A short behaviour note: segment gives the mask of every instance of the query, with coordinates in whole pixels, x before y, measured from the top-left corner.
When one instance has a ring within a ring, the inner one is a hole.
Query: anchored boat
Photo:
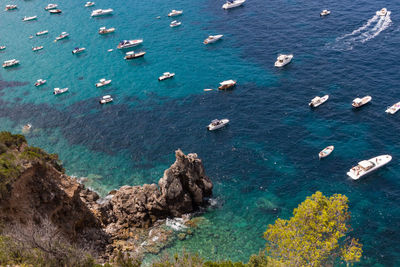
[[[382,155],[366,160],[360,161],[357,166],[351,168],[347,174],[352,179],[356,180],[387,164],[388,163],[392,160],[392,156],[390,155]]]

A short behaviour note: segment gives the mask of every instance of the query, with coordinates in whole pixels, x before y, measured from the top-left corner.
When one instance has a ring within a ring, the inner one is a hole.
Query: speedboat
[[[133,47],[138,45],[142,43],[144,41],[141,39],[137,39],[139,40],[126,40],[120,41],[120,42],[117,47],[119,49],[123,49]]]
[[[95,2],[86,2],[85,7],[90,7],[95,5]]]
[[[55,42],[59,40],[61,40],[68,37],[70,35],[66,32],[62,32],[57,38],[56,36]]]
[[[126,60],[134,59],[137,58],[142,57],[147,53],[145,52],[140,52],[136,53],[133,51],[129,51],[131,52],[127,52],[125,57],[123,58]]]
[[[106,95],[102,97],[99,102],[101,103],[99,104],[105,104],[113,101],[113,97],[112,99],[111,95]]]
[[[329,96],[330,95],[326,95],[322,97],[317,96],[313,98],[309,104],[309,106],[314,108],[319,106],[320,105],[324,103],[328,100]]]
[[[53,9],[48,11],[50,12],[48,13],[54,14],[58,14],[62,13],[62,10],[58,9]]]
[[[162,73],[164,74],[157,79],[160,81],[171,78],[175,76],[175,73],[165,72],[166,73]]]
[[[324,9],[320,14],[320,16],[326,16],[330,14],[331,12],[331,11]]]
[[[176,27],[181,25],[181,22],[180,22],[176,20],[175,20],[170,23],[170,27]]]
[[[64,93],[68,91],[68,88],[61,88],[63,89],[58,88],[54,88],[54,90],[53,94],[55,95]]]
[[[357,166],[351,168],[347,174],[352,179],[356,180],[369,173],[385,165],[391,161],[393,156],[389,155],[381,155],[376,157],[375,157],[368,160],[364,160],[359,162]]]
[[[82,52],[86,50],[86,48],[82,47],[83,48],[76,47],[72,52],[72,54],[77,54]]]
[[[274,65],[276,66],[274,67],[282,67],[290,63],[293,57],[293,54],[287,54],[289,55],[281,54],[279,55],[278,55],[277,59]]]
[[[330,155],[334,149],[334,146],[329,146],[323,149],[323,150],[319,152],[319,159],[326,157]]]
[[[29,124],[24,125],[23,127],[23,131],[29,131],[32,127],[32,125],[28,123]]]
[[[397,102],[397,103],[386,109],[388,110],[384,111],[387,113],[394,114],[400,109],[400,102]]]
[[[376,12],[377,15],[380,16],[386,16],[387,12],[387,9],[386,8],[382,8],[381,10]]]
[[[3,68],[14,66],[19,64],[19,60],[13,59],[5,61],[4,60],[2,67],[3,65]]]
[[[34,47],[33,46],[32,51],[36,52],[34,51],[38,51],[44,48],[43,47],[43,46],[36,46],[38,47]]]
[[[229,119],[224,119],[218,120],[220,119],[216,119],[212,121],[207,127],[207,129],[211,131],[214,130],[218,129],[223,127],[229,123]]]
[[[113,11],[114,10],[110,8],[108,9],[99,9],[95,10],[91,13],[91,17],[93,17],[107,15],[111,14]]]
[[[108,29],[105,27],[100,27],[98,33],[101,34],[106,34],[111,33],[115,31],[115,28],[108,28]]]
[[[112,80],[107,80],[104,78],[103,78],[99,80],[99,82],[95,84],[96,87],[100,87],[110,84]]]
[[[355,98],[352,103],[352,106],[356,108],[360,107],[366,104],[372,100],[372,97],[370,96],[366,96],[362,98]]]
[[[37,36],[48,34],[48,30],[44,30],[44,31],[37,32],[36,35]]]
[[[26,16],[21,20],[26,21],[36,20],[37,18],[37,16],[33,16],[27,17]]]
[[[6,5],[5,10],[6,11],[17,9],[17,5]]]
[[[4,50],[6,47],[7,46],[0,46],[0,50]]]
[[[56,4],[49,4],[43,9],[47,10],[51,10],[56,8],[59,6]]]
[[[224,9],[228,9],[240,6],[247,0],[235,0],[232,2],[228,1],[221,7]]]
[[[213,43],[217,41],[223,37],[223,35],[210,35],[209,37],[205,39],[203,43],[206,44],[208,44]]]
[[[228,80],[221,82],[219,87],[217,88],[220,90],[226,90],[232,88],[236,85],[236,81],[232,80]]]
[[[36,83],[34,85],[37,87],[42,85],[46,83],[47,81],[42,79],[38,79]]]
[[[169,17],[178,16],[183,14],[183,10],[172,10],[168,15]]]

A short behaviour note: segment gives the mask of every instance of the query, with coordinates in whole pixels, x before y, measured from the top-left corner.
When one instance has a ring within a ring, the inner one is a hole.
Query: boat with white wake
[[[138,45],[142,43],[143,43],[143,39],[140,39],[136,40],[126,40],[120,41],[120,42],[117,47],[119,49],[123,49],[133,47]]]
[[[290,63],[293,57],[293,54],[287,54],[289,55],[281,54],[279,55],[278,55],[277,59],[274,65],[276,67],[282,67]]]
[[[396,103],[390,107],[388,108],[387,108],[385,112],[391,114],[395,114],[400,108],[400,102],[398,102]]]
[[[319,152],[319,159],[324,158],[330,155],[334,149],[334,146],[329,146],[323,149],[323,150]]]
[[[114,10],[110,8],[108,9],[99,9],[92,11],[91,16],[92,17],[102,16],[107,15],[111,15],[113,11]]]
[[[178,16],[183,14],[183,10],[173,10],[167,15],[170,17]]]
[[[9,60],[7,60],[3,62],[2,67],[4,68],[14,66],[19,64],[20,63],[19,60],[13,59]]]
[[[37,87],[42,85],[46,83],[47,81],[48,80],[38,79],[35,83],[34,85]]]
[[[352,167],[347,174],[351,179],[357,180],[362,177],[383,166],[390,162],[392,160],[392,156],[390,155],[382,155],[375,157],[368,160],[364,160],[359,162],[357,166]]]
[[[144,51],[135,53],[134,51],[129,51],[131,52],[127,52],[125,57],[123,58],[126,60],[128,60],[142,57],[147,53],[145,52]]]
[[[223,35],[211,35],[203,41],[204,44],[208,44],[213,43],[217,41],[223,37]]]
[[[382,8],[381,10],[376,12],[377,15],[380,16],[386,16],[387,12],[387,9],[386,8]]]
[[[106,95],[104,96],[99,100],[100,104],[105,104],[113,101],[113,97],[112,99],[111,95]]]
[[[53,94],[56,95],[64,93],[68,91],[70,89],[68,88],[61,88],[63,89],[59,88],[54,88]]]
[[[358,97],[353,100],[352,105],[354,108],[358,108],[368,103],[372,100],[372,97],[370,96],[366,96],[362,98],[358,98]]]
[[[225,126],[229,123],[229,119],[224,119],[218,120],[220,119],[214,119],[207,127],[207,129],[211,131],[216,130]]]
[[[107,80],[104,78],[103,78],[99,80],[99,82],[95,84],[96,87],[100,87],[110,84],[112,80]]]
[[[309,104],[309,106],[314,108],[319,106],[324,103],[329,99],[329,95],[326,95],[322,97],[317,96],[313,98]]]
[[[229,1],[228,1],[221,7],[224,9],[229,9],[241,6],[246,0],[235,0],[231,2]]]
[[[38,19],[37,18],[37,16],[32,16],[28,17],[26,16],[21,20],[24,21],[30,21]]]
[[[100,34],[106,34],[111,33],[115,31],[115,28],[111,28],[101,27],[98,32]]]

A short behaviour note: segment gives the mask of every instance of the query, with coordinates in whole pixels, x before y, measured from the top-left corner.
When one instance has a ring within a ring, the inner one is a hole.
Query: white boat
[[[221,7],[224,9],[228,9],[237,7],[242,5],[246,0],[235,0],[232,2],[228,1]]]
[[[384,111],[387,113],[394,114],[400,109],[400,102],[397,102],[397,103],[386,109],[388,110]]]
[[[115,28],[108,28],[108,29],[105,27],[100,27],[98,33],[101,34],[106,34],[111,33],[115,31]]]
[[[25,131],[29,131],[32,127],[32,125],[28,123],[29,124],[24,125],[22,130]]]
[[[57,38],[56,36],[55,42],[59,40],[61,40],[68,37],[70,35],[66,32],[62,32]]]
[[[34,47],[33,46],[32,51],[36,52],[34,51],[38,51],[44,48],[43,47],[43,46],[36,46],[38,47]]]
[[[310,107],[314,107],[314,108],[319,106],[320,105],[324,103],[328,100],[329,96],[330,95],[326,95],[322,97],[317,96],[313,98],[309,104]]]
[[[366,96],[362,98],[355,98],[352,103],[352,106],[356,108],[360,107],[366,104],[372,100],[372,97],[370,96]]]
[[[278,55],[277,59],[274,65],[276,67],[282,67],[290,63],[293,57],[293,54],[287,54],[289,55],[281,54],[279,55]]]
[[[58,14],[62,13],[62,10],[58,9],[53,9],[48,11],[50,12],[48,13],[53,14]]]
[[[6,46],[0,46],[0,50],[2,50],[6,49]]]
[[[382,8],[381,10],[376,12],[377,15],[380,16],[386,16],[387,12],[387,9],[386,8]]]
[[[139,40],[126,40],[120,41],[120,42],[117,47],[119,49],[123,49],[133,47],[138,45],[142,43],[144,41],[141,39],[137,39]]]
[[[112,80],[107,80],[104,78],[103,78],[99,80],[99,82],[95,84],[96,87],[100,87],[110,84]]]
[[[37,18],[37,16],[33,16],[27,17],[26,16],[21,20],[26,21],[36,20]]]
[[[17,9],[17,5],[6,5],[5,10],[6,11]]]
[[[101,103],[99,104],[105,104],[113,101],[113,97],[112,99],[111,95],[106,95],[102,97],[99,102]]]
[[[76,47],[72,52],[72,54],[77,54],[85,51],[87,49],[83,47],[82,48]]]
[[[46,83],[47,81],[48,80],[38,79],[36,83],[34,85],[37,87],[42,85]]]
[[[2,68],[10,67],[16,65],[20,64],[19,63],[19,60],[13,59],[5,61],[4,61],[2,66],[4,67]]]
[[[216,119],[212,121],[207,127],[208,130],[212,131],[223,127],[229,123],[229,119],[224,119],[218,120],[220,119]]]
[[[99,9],[95,10],[91,13],[91,17],[93,17],[107,15],[111,14],[113,11],[114,10],[110,8],[108,9]]]
[[[90,7],[95,5],[95,2],[86,2],[85,7]]]
[[[51,10],[56,8],[59,6],[56,4],[49,4],[43,9],[47,10]]]
[[[203,41],[204,44],[208,44],[213,43],[217,41],[223,37],[223,35],[211,35]]]
[[[220,90],[226,90],[232,88],[236,85],[236,81],[232,80],[228,80],[221,82],[219,87],[217,88]]]
[[[170,27],[176,27],[181,25],[181,22],[180,22],[176,20],[175,20],[170,23]]]
[[[173,10],[167,15],[170,17],[178,16],[183,14],[183,10]]]
[[[131,52],[127,52],[125,57],[123,58],[126,60],[128,60],[142,57],[147,53],[145,52],[144,51],[135,53],[134,51],[129,51]]]
[[[175,76],[175,73],[165,72],[166,73],[162,73],[164,74],[157,79],[160,81],[171,78]]]
[[[43,31],[38,32],[37,31],[36,36],[40,36],[43,35],[48,34],[48,30],[45,30]]]
[[[331,11],[324,9],[320,14],[320,16],[326,16],[330,14],[331,12]]]
[[[53,94],[55,95],[64,93],[68,91],[68,88],[61,88],[63,89],[58,88],[54,88]]]
[[[334,146],[329,146],[323,149],[323,150],[319,152],[319,159],[326,157],[330,155],[334,149]]]
[[[381,155],[376,157],[375,157],[368,160],[364,160],[359,162],[357,166],[351,168],[347,174],[352,179],[356,180],[369,173],[385,165],[391,161],[393,156],[389,155]]]

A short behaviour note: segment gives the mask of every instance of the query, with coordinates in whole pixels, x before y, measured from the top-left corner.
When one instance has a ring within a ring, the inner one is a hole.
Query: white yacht
[[[37,87],[42,85],[46,83],[47,81],[48,80],[38,79],[37,82],[36,81],[34,85]]]
[[[326,16],[330,14],[331,12],[331,11],[324,9],[320,14],[321,18],[322,16]]]
[[[334,149],[334,146],[329,146],[323,149],[323,150],[319,152],[319,159],[326,157],[330,155]]]
[[[111,28],[101,27],[98,32],[100,34],[106,34],[111,33],[115,31],[115,28]]]
[[[56,36],[55,42],[59,40],[61,40],[68,37],[70,35],[66,32],[62,32],[57,38]]]
[[[95,2],[86,2],[85,7],[90,7],[95,5]]]
[[[83,47],[82,48],[76,47],[72,52],[72,54],[77,54],[85,51],[87,49]]]
[[[290,63],[293,57],[293,54],[287,54],[289,55],[281,54],[279,55],[278,55],[277,59],[274,65],[276,66],[274,67],[282,67]]]
[[[91,13],[91,17],[93,17],[107,15],[111,14],[113,11],[114,10],[110,8],[108,9],[99,9],[95,10]]]
[[[162,73],[164,74],[157,79],[160,81],[171,78],[175,76],[175,73],[165,72],[166,73]]]
[[[112,99],[111,95],[106,95],[102,97],[99,102],[101,103],[99,104],[105,104],[113,101],[113,97]]]
[[[37,18],[37,16],[32,16],[28,17],[26,16],[21,20],[26,21],[36,20]]]
[[[2,50],[6,49],[6,46],[0,46],[0,50]]]
[[[40,36],[43,35],[48,34],[48,30],[45,30],[43,31],[38,32],[37,31],[36,36]]]
[[[17,9],[17,5],[6,5],[5,10],[6,11]]]
[[[218,120],[220,119],[216,119],[212,121],[207,127],[208,130],[212,131],[223,127],[229,123],[229,119],[224,119]]]
[[[387,108],[385,112],[391,114],[395,114],[400,108],[400,102],[397,102],[397,103],[388,108]]]
[[[317,96],[313,98],[309,104],[310,107],[314,107],[314,108],[319,106],[320,105],[324,103],[328,100],[329,96],[330,95],[326,95],[322,97]]]
[[[380,16],[386,16],[387,12],[387,9],[386,8],[382,8],[381,10],[376,12],[377,15]]]
[[[183,14],[183,10],[173,10],[167,15],[170,17],[178,16]]]
[[[372,97],[370,96],[366,96],[362,98],[358,98],[358,97],[353,100],[352,105],[353,107],[357,108],[362,106],[366,104],[372,100]]]
[[[48,10],[55,9],[59,6],[56,4],[49,4],[43,9]]]
[[[223,37],[223,35],[211,35],[203,41],[204,44],[208,44],[213,43],[217,41]]]
[[[55,95],[64,93],[68,91],[68,88],[61,88],[63,89],[58,88],[54,88],[53,94]]]
[[[50,12],[48,13],[53,14],[58,14],[62,13],[62,10],[58,9],[53,9],[48,11]]]
[[[99,82],[95,84],[96,87],[100,87],[110,84],[112,80],[107,80],[104,78],[103,78],[99,80]]]
[[[232,2],[228,1],[221,7],[224,9],[228,9],[237,7],[242,5],[246,0],[235,0]]]
[[[221,82],[219,87],[217,88],[220,90],[226,90],[232,88],[236,85],[237,82],[233,80],[228,80]]]
[[[33,46],[32,51],[35,51],[33,52],[41,50],[43,49],[43,46],[36,46],[38,47],[34,47]]]
[[[2,66],[4,67],[2,68],[10,67],[16,65],[20,64],[19,63],[19,60],[13,59],[9,60],[7,60],[3,62]]]
[[[129,51],[131,52],[127,52],[124,58],[126,60],[128,60],[142,57],[147,53],[145,52],[144,51],[135,53],[134,51]]]
[[[170,23],[170,27],[176,27],[181,25],[181,22],[180,22],[176,20],[175,20]]]
[[[369,173],[385,165],[391,161],[393,156],[389,155],[381,155],[376,157],[375,157],[368,160],[364,160],[359,162],[358,165],[350,169],[347,173],[348,176],[353,179],[356,180]]]
[[[143,39],[140,39],[136,40],[126,40],[120,41],[120,42],[117,47],[119,49],[123,49],[133,47],[138,45],[142,43],[143,41]]]

